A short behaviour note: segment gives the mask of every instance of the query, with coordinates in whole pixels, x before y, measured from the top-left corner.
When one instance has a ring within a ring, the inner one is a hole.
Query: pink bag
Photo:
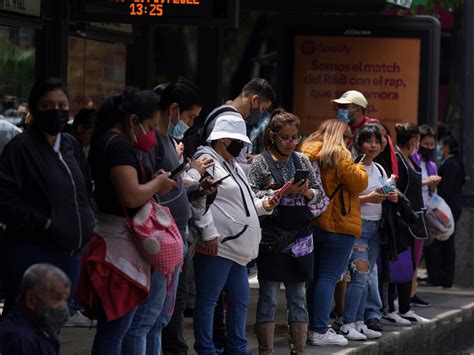
[[[176,268],[181,266],[183,262],[183,240],[174,220],[168,208],[160,205],[152,198],[148,203],[143,206],[136,214],[133,219],[127,218],[129,226],[132,232],[137,247],[147,261],[157,270],[165,276],[170,275]]]

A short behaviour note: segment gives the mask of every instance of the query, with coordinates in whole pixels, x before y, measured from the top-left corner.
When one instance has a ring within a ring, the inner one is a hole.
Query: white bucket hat
[[[340,104],[353,104],[366,108],[366,107],[368,103],[366,99],[362,93],[358,91],[354,90],[350,90],[343,93],[341,97],[339,99],[331,100],[333,102]]]
[[[246,125],[244,120],[240,117],[233,115],[223,115],[218,117],[215,123],[215,125],[211,133],[207,138],[207,142],[209,142],[224,138],[236,139],[248,144],[252,144],[246,134]]]

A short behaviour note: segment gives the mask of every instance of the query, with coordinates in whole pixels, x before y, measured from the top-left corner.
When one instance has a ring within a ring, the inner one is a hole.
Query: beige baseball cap
[[[366,99],[362,93],[358,91],[354,90],[350,90],[343,93],[341,97],[339,99],[331,100],[333,102],[340,104],[353,104],[366,108],[366,107],[368,103]]]

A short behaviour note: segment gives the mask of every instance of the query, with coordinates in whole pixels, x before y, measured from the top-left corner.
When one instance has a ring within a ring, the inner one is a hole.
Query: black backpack
[[[197,122],[190,128],[186,131],[181,141],[184,145],[184,158],[192,158],[196,151],[199,146],[208,144],[206,141],[207,137],[206,133],[210,124],[216,120],[219,115],[226,112],[238,112],[233,108],[228,106],[224,106],[217,110],[211,115],[207,116],[204,121]]]

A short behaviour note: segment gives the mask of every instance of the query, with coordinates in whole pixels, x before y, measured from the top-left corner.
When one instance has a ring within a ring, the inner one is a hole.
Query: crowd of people
[[[185,312],[190,294],[195,296],[193,304],[194,348],[198,354],[248,354],[246,327],[250,293],[248,265],[256,260],[259,288],[255,327],[260,354],[272,354],[276,315],[281,283],[285,288],[290,353],[305,354],[307,345],[346,345],[349,341],[381,338],[383,323],[408,326],[429,321],[413,311],[412,306],[430,306],[416,294],[417,270],[424,253],[430,284],[451,288],[454,278],[454,237],[437,239],[426,221],[427,207],[434,195],[444,198],[456,222],[460,215],[459,199],[464,181],[464,170],[458,144],[450,133],[440,137],[428,125],[397,123],[395,140],[385,123],[366,116],[367,101],[362,93],[352,90],[333,100],[337,113],[303,140],[298,116],[281,108],[271,110],[278,98],[266,79],[251,79],[236,98],[200,117],[202,106],[199,91],[191,81],[180,78],[166,85],[160,85],[151,90],[128,89],[107,99],[99,110],[81,109],[69,126],[69,96],[61,80],[51,79],[33,85],[28,103],[30,117],[21,134],[9,138],[0,158],[1,285],[5,300],[0,328],[0,354],[59,353],[58,330],[72,317],[87,315],[97,328],[91,354],[187,354],[189,347],[183,333]],[[251,140],[259,131],[258,145]],[[247,154],[251,143],[255,154]]]

